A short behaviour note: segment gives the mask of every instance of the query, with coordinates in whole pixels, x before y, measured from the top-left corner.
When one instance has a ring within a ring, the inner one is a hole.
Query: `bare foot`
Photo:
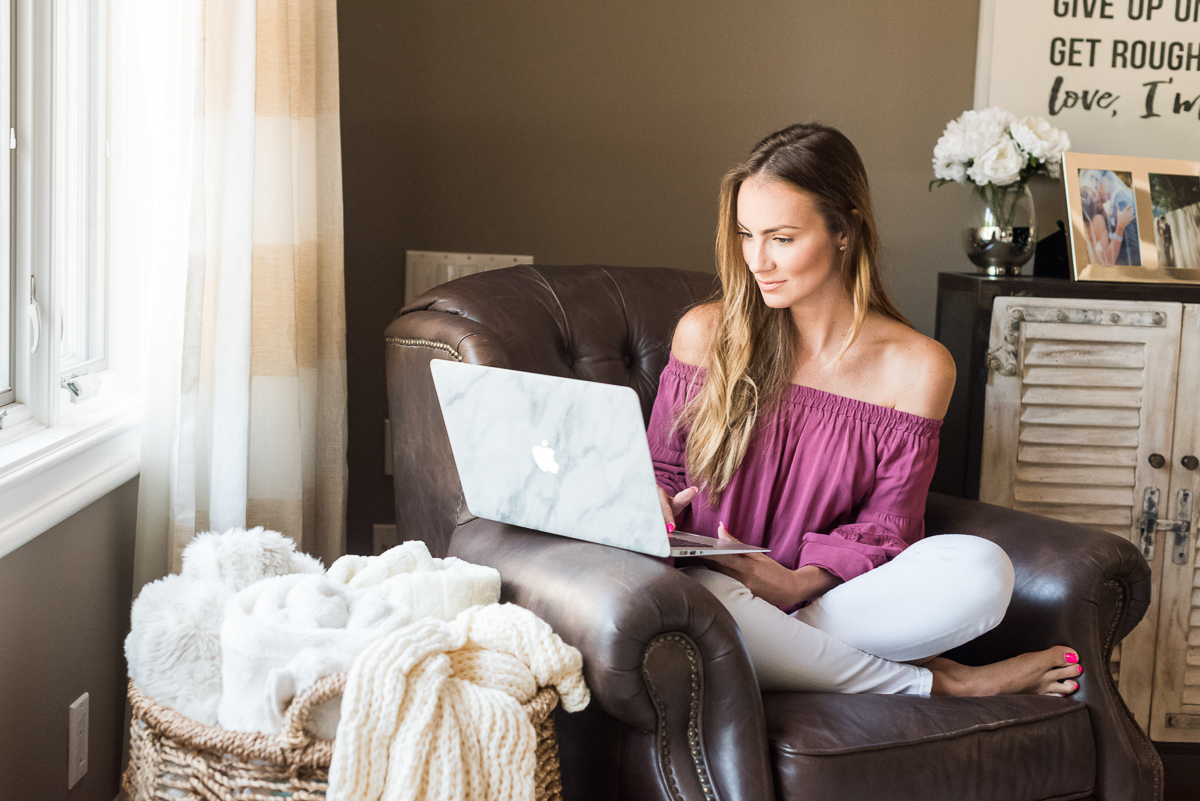
[[[1075,650],[1062,646],[1056,646],[1046,650],[1027,653],[1010,659],[988,665],[976,667],[966,666],[940,656],[924,664],[933,674],[932,695],[975,696],[987,696],[1003,694],[1030,694],[1067,695],[1076,691],[1080,685],[1075,680],[1082,672],[1082,666],[1067,661],[1067,655],[1078,658]]]

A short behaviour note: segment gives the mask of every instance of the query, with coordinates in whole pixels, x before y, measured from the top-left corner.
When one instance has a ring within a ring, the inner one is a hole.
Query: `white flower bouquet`
[[[1019,119],[1001,108],[993,107],[981,110],[968,110],[948,124],[934,147],[932,162],[935,178],[930,184],[930,189],[952,182],[965,183],[969,180],[979,197],[995,209],[1002,225],[1006,225],[1004,211],[1012,205],[1007,199],[1021,193],[1027,181],[1035,175],[1044,174],[1054,178],[1059,177],[1063,152],[1071,146],[1066,132],[1052,126],[1044,118],[1028,116]]]

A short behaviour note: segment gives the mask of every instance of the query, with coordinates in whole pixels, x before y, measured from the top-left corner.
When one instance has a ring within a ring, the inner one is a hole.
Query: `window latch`
[[[74,374],[63,380],[61,385],[70,392],[70,399],[72,403],[78,403],[90,399],[98,394],[101,382],[98,376],[88,375],[86,370],[82,372]]]
[[[4,418],[7,417],[8,412],[5,410],[0,410],[0,430],[3,430],[4,426]]]

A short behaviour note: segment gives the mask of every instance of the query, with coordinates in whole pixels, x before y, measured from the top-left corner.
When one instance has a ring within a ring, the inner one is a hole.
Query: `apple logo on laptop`
[[[543,471],[556,474],[559,470],[559,464],[555,461],[553,448],[547,447],[548,441],[544,439],[539,447],[535,445],[532,449],[533,458],[538,467]]]

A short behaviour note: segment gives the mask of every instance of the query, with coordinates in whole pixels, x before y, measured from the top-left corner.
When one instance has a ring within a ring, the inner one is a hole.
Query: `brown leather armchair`
[[[1149,566],[1132,544],[1111,534],[972,501],[931,494],[926,513],[927,535],[958,531],[988,538],[1005,548],[1016,568],[1016,589],[1001,626],[950,655],[976,665],[1061,643],[1077,648],[1085,671],[1074,697],[1007,696],[975,699],[760,692],[736,625],[714,597],[686,575],[642,555],[473,518],[466,509],[427,366],[432,358],[452,359],[635,387],[648,417],[676,320],[714,290],[713,275],[667,269],[520,266],[463,278],[436,288],[404,307],[386,332],[386,352],[398,529],[405,538],[424,540],[436,555],[450,554],[500,570],[505,598],[534,610],[583,653],[593,702],[587,712],[558,716],[566,799],[677,799],[761,801],[767,799],[1004,799],[1100,799],[1104,801],[1153,801],[1162,797],[1162,763],[1118,696],[1107,669],[1110,651],[1142,618],[1151,595]]]

